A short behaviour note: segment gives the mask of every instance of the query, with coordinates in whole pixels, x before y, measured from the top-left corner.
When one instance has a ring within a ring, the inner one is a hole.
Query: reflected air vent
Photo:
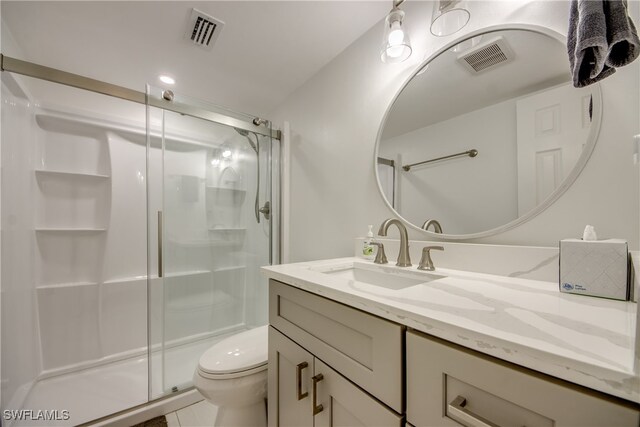
[[[186,38],[196,45],[206,49],[211,49],[215,42],[225,23],[201,12],[196,9],[192,9],[185,37]]]
[[[514,58],[514,55],[503,37],[498,37],[487,41],[463,53],[458,59],[469,71],[475,74],[498,65],[508,62]]]

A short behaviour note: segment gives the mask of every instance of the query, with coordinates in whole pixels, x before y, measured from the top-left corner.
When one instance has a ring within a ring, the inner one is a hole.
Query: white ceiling
[[[142,91],[146,82],[160,86],[157,76],[163,72],[176,76],[177,82],[173,90],[177,93],[211,101],[235,110],[257,115],[266,115],[339,53],[383,18],[390,8],[392,1],[212,1],[204,2],[182,1],[76,1],[68,2],[46,1],[1,1],[2,20],[22,50],[25,60]],[[225,25],[213,49],[208,51],[193,45],[183,37],[193,7],[224,21]]]

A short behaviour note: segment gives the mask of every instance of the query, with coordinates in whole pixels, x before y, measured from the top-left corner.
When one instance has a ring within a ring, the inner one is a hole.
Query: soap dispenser
[[[363,257],[367,259],[373,259],[374,257],[374,246],[372,243],[374,239],[374,237],[372,229],[373,225],[368,225],[368,230],[366,239],[364,240],[362,252]]]

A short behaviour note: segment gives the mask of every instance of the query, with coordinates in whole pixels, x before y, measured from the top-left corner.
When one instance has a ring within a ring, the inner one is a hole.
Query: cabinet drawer
[[[639,426],[640,414],[633,406],[586,389],[527,370],[417,332],[409,331],[407,335],[407,421],[416,426],[453,426],[466,425],[531,426]],[[479,420],[485,424],[473,423]]]
[[[398,412],[402,412],[402,394],[403,386],[402,363],[402,342],[403,328],[399,325],[270,279],[269,302],[269,320],[271,325],[355,383]]]

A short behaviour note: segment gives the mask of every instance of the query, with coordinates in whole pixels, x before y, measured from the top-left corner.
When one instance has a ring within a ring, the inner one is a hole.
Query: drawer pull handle
[[[447,414],[452,419],[468,427],[499,427],[499,426],[465,408],[466,403],[467,403],[465,398],[461,396],[457,396],[448,406],[447,410]]]
[[[296,367],[296,371],[297,393],[297,400],[301,400],[308,396],[308,392],[306,392],[302,393],[302,370],[308,367],[308,363],[306,362],[300,362]]]
[[[313,414],[314,416],[323,411],[323,405],[321,404],[317,405],[317,383],[323,380],[323,374],[318,374],[312,377],[313,385]]]

